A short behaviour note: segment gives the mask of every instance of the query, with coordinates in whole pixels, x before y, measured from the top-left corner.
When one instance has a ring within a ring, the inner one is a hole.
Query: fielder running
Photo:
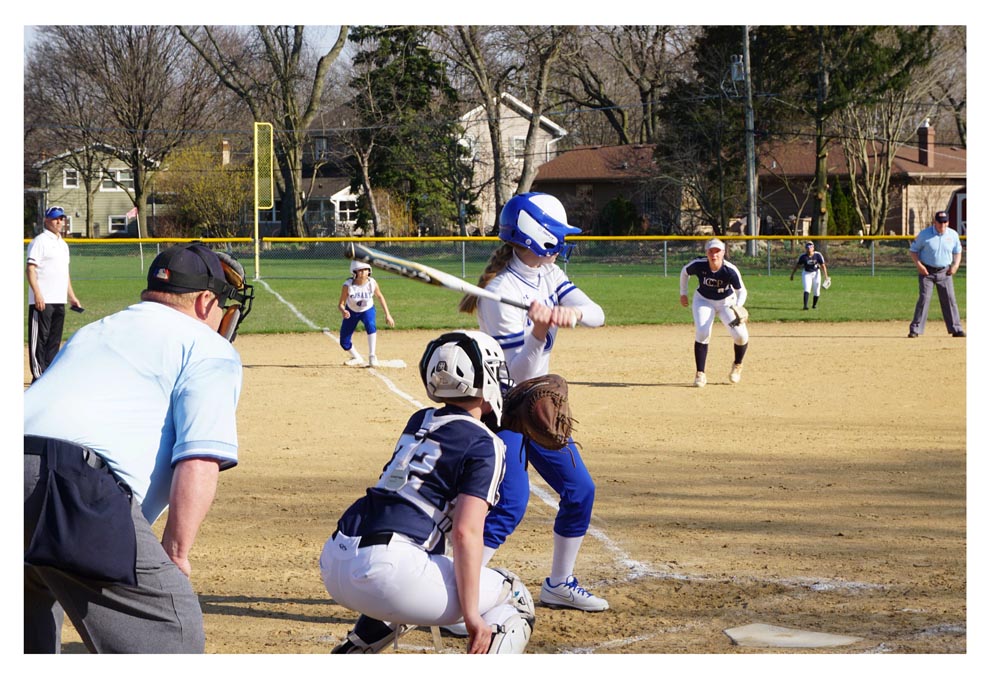
[[[345,640],[332,653],[376,653],[413,626],[435,626],[466,621],[469,653],[522,653],[530,637],[535,616],[532,596],[511,571],[482,567],[483,530],[486,512],[496,503],[504,469],[505,445],[481,419],[490,416],[497,427],[502,413],[502,390],[509,378],[502,351],[492,338],[478,331],[457,331],[444,334],[428,345],[420,362],[420,374],[430,399],[444,406],[417,411],[409,420],[376,485],[346,510],[319,558],[324,586],[335,601],[362,614]],[[443,555],[448,533],[452,541],[453,557]]]
[[[391,327],[395,326],[394,320],[389,312],[387,304],[379,286],[371,276],[371,266],[364,262],[352,261],[350,265],[351,276],[343,284],[338,304],[342,317],[339,343],[344,350],[349,352],[351,357],[344,362],[346,366],[366,366],[364,359],[353,346],[352,338],[359,322],[363,324],[368,336],[369,357],[368,364],[372,367],[379,366],[376,354],[377,333],[375,299],[379,301],[384,311],[387,324]]]
[[[814,243],[809,241],[804,246],[806,251],[798,258],[790,275],[790,280],[794,279],[795,272],[802,267],[803,301],[803,310],[808,310],[809,295],[813,292],[813,298],[812,309],[817,308],[817,306],[823,285],[823,281],[830,281],[824,257],[820,252],[816,252]]]
[[[505,353],[511,377],[517,382],[549,373],[550,353],[556,344],[558,328],[580,324],[591,328],[605,325],[604,310],[573,284],[555,263],[558,255],[566,260],[572,246],[565,244],[565,237],[582,231],[567,224],[566,212],[558,199],[546,193],[525,193],[508,200],[501,213],[499,237],[504,243],[491,257],[478,285],[505,297],[531,303],[528,311],[487,299],[467,296],[461,300],[460,310],[469,313],[477,310],[480,329],[495,338]],[[542,583],[540,599],[544,605],[599,612],[608,608],[608,602],[581,587],[573,573],[580,546],[589,527],[596,487],[572,439],[562,450],[547,450],[511,431],[502,431],[499,435],[506,444],[506,474],[499,503],[491,510],[485,525],[485,564],[523,518],[529,498],[527,464],[531,464],[561,498],[553,529],[554,547],[550,574]]]
[[[683,267],[680,276],[680,305],[685,308],[688,304],[687,292],[689,276],[697,276],[699,284],[693,296],[692,311],[695,328],[694,352],[696,367],[695,387],[703,387],[708,383],[705,372],[709,344],[715,315],[720,318],[732,337],[734,344],[734,360],[729,377],[732,384],[740,382],[743,361],[748,345],[749,336],[746,323],[736,323],[736,317],[731,308],[735,306],[743,307],[748,296],[739,268],[724,259],[725,245],[721,240],[714,238],[705,243],[706,256],[694,259]]]

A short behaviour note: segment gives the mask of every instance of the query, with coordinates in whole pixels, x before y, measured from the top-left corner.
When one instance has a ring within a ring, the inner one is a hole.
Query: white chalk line
[[[675,580],[690,582],[749,582],[803,588],[813,591],[845,591],[884,590],[888,588],[883,585],[824,578],[791,578],[717,577],[679,573],[658,569],[649,564],[633,559],[601,529],[591,526],[587,532],[612,553],[618,565],[624,569],[626,575],[617,582],[631,582],[640,578],[649,578]],[[307,326],[320,331],[336,343],[339,339],[326,328],[322,328],[311,321],[293,305],[276,292],[263,280],[258,281]],[[372,367],[366,371],[380,380],[390,391],[419,409],[427,407],[412,396],[403,391],[384,375]],[[559,508],[558,502],[545,488],[531,480],[531,493],[555,511]],[[611,646],[619,646],[650,639],[657,634],[605,642]],[[573,653],[590,653],[597,649],[603,649],[604,645],[569,649]]]

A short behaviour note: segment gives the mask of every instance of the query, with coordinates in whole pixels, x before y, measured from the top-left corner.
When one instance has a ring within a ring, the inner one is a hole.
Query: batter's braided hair
[[[486,287],[488,283],[506,267],[511,259],[514,251],[514,246],[510,243],[503,243],[491,256],[487,264],[485,269],[479,279],[477,285],[482,288]],[[477,309],[478,297],[471,295],[464,295],[460,301],[458,311],[466,313],[475,313]]]

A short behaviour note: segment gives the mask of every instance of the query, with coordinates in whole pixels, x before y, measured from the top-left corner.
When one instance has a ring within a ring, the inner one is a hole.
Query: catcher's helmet
[[[352,260],[350,264],[350,272],[352,276],[356,274],[359,270],[367,270],[370,272],[373,268],[365,262],[360,261],[356,260]]]
[[[449,398],[480,397],[490,404],[497,423],[501,420],[503,383],[509,384],[509,376],[502,349],[492,337],[479,331],[460,330],[446,333],[429,343],[420,361],[420,374],[430,400],[440,402]]]
[[[557,254],[566,262],[573,246],[565,243],[565,236],[580,234],[581,229],[567,224],[566,213],[562,204],[556,197],[546,193],[530,192],[515,196],[506,203],[500,214],[499,238],[506,242],[523,246],[540,256],[548,256]]]

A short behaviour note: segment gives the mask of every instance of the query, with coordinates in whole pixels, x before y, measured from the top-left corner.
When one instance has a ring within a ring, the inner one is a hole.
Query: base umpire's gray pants
[[[142,513],[138,502],[132,499],[131,508],[137,539],[137,587],[119,585],[93,580],[50,567],[24,566],[24,653],[60,653],[63,612],[69,617],[90,652],[97,653],[203,653],[205,645],[202,610],[189,580],[169,558]],[[25,506],[25,549],[30,541],[39,512],[45,483],[38,484],[43,457],[24,455]]]
[[[918,275],[919,287],[919,295],[913,318],[908,331],[921,335],[925,330],[932,294],[933,286],[937,292],[944,322],[947,330],[950,334],[963,331],[954,292],[953,276],[948,276],[945,269],[925,276]]]

